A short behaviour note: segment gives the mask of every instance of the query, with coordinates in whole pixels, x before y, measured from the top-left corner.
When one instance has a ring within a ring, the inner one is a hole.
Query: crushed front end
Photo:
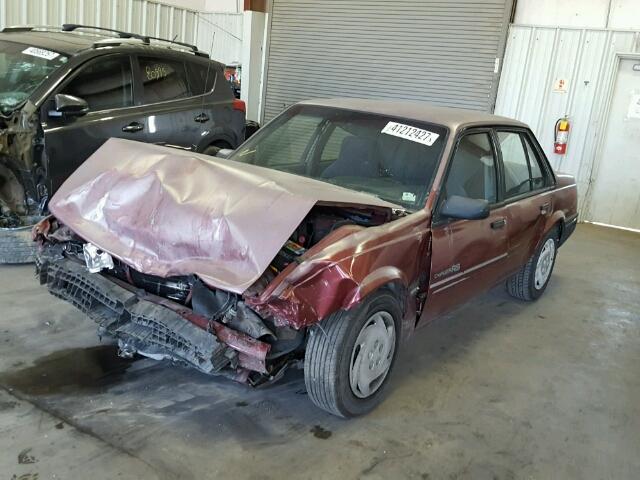
[[[31,102],[27,102],[23,107],[14,111],[7,115],[0,114],[0,228],[15,228],[25,225],[33,225],[33,219],[41,215],[44,210],[49,197],[46,158],[44,151],[44,135],[37,116],[37,109]]]
[[[41,284],[46,285],[51,294],[72,304],[98,324],[98,335],[114,338],[118,343],[120,356],[128,357],[137,354],[159,360],[169,360],[182,365],[194,367],[204,373],[224,375],[238,381],[256,385],[279,378],[287,366],[297,363],[305,333],[285,328],[279,328],[262,319],[244,303],[239,295],[207,287],[195,276],[161,278],[140,273],[114,259],[113,267],[91,274],[86,258],[86,244],[63,227],[51,233],[50,220],[45,220],[40,225],[46,224],[48,240],[42,242],[36,262],[36,270]]]

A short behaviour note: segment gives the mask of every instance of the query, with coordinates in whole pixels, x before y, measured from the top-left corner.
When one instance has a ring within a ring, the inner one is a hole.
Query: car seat
[[[375,143],[372,139],[353,136],[348,136],[342,141],[338,158],[322,172],[322,178],[345,177],[379,177],[379,169],[373,159],[373,155]]]

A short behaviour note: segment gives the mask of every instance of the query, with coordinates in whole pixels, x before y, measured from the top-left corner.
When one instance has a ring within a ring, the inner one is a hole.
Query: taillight
[[[244,101],[239,99],[234,99],[233,102],[233,109],[236,110],[241,111],[244,113],[246,113],[246,105]]]

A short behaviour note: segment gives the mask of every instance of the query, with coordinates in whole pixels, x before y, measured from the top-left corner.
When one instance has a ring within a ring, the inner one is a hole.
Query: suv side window
[[[217,70],[214,65],[210,63],[206,65],[200,63],[188,62],[189,85],[191,93],[194,95],[200,95],[211,92],[214,87],[217,74]]]
[[[87,101],[91,111],[96,111],[133,106],[133,88],[131,64],[129,56],[113,56],[97,59],[82,67],[80,71],[59,93],[77,96]]]
[[[138,57],[138,61],[140,70],[140,75],[143,87],[143,103],[149,104],[186,98],[191,96],[186,69],[184,62],[175,60],[151,57]]]
[[[497,173],[495,157],[489,133],[470,133],[461,138],[454,154],[445,185],[446,199],[454,195],[475,199],[483,199],[495,204],[497,200]]]

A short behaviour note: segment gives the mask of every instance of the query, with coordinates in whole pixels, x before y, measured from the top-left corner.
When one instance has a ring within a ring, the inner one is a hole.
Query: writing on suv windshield
[[[442,126],[366,113],[323,107],[299,105],[290,109],[253,136],[230,159],[303,176],[371,194],[411,210],[422,207],[444,147],[446,129]]]
[[[0,81],[0,112],[6,115],[25,101],[46,78],[59,67],[67,62],[67,57],[54,51],[28,45],[4,41],[0,41]]]

